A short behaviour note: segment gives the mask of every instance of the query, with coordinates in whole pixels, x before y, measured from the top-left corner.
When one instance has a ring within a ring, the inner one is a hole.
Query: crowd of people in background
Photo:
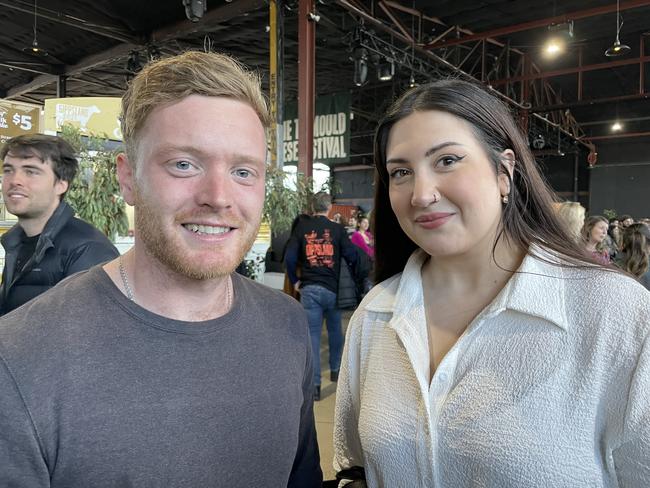
[[[599,215],[593,215],[585,217],[585,208],[577,202],[564,202],[556,204],[556,210],[568,233],[582,246],[587,254],[600,264],[616,266],[634,277],[650,291],[650,218],[641,218],[636,220],[631,216],[626,214],[609,218]]]
[[[585,218],[585,208],[577,202],[563,202],[556,205],[557,213],[570,235],[574,237],[579,244],[584,247],[585,253],[600,264],[615,266],[635,277],[644,286],[650,290],[650,218],[635,219],[628,214],[607,218],[601,215],[591,215]]]

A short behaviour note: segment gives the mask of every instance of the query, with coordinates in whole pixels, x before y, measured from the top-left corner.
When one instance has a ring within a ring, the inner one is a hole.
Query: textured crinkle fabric
[[[380,284],[370,292],[350,321],[339,379],[335,419],[335,470],[364,465],[369,487],[567,487],[650,487],[650,346],[647,339],[650,326],[650,293],[637,282],[620,274],[598,268],[580,269],[555,266],[529,254],[499,295],[475,319],[445,357],[429,383],[429,352],[420,272],[427,255],[416,250],[402,273]],[[545,259],[557,259],[537,251]]]

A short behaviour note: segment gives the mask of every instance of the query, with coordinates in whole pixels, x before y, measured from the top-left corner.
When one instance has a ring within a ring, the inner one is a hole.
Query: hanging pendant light
[[[37,36],[37,0],[34,0],[34,14],[33,31],[34,37],[31,46],[23,48],[22,50],[38,56],[47,56],[49,52],[39,47]]]
[[[630,47],[626,45],[621,43],[619,37],[621,28],[623,23],[620,19],[620,0],[617,0],[616,31],[616,38],[614,43],[605,52],[605,56],[612,57],[620,56],[625,54],[630,51]]]

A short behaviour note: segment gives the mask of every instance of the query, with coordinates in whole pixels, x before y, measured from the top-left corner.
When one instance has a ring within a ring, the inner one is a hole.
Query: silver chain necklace
[[[129,300],[135,302],[134,295],[133,291],[129,283],[126,272],[123,262],[123,258],[121,254],[119,257],[119,270],[123,285],[126,292],[126,295]],[[229,276],[226,288],[227,286],[226,295],[226,310],[230,309],[232,305],[232,281]]]
[[[129,284],[123,262],[123,258],[121,254],[119,257],[119,270],[120,274],[126,293],[127,298],[131,301],[135,301],[134,298],[134,294]]]

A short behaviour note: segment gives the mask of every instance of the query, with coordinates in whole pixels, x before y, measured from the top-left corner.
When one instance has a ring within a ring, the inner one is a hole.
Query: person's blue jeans
[[[307,314],[311,338],[314,376],[314,385],[318,387],[321,383],[320,356],[320,342],[323,318],[325,318],[328,333],[330,370],[338,372],[340,365],[344,340],[341,323],[341,312],[337,307],[337,297],[335,293],[319,285],[306,285],[300,288],[301,302]]]

